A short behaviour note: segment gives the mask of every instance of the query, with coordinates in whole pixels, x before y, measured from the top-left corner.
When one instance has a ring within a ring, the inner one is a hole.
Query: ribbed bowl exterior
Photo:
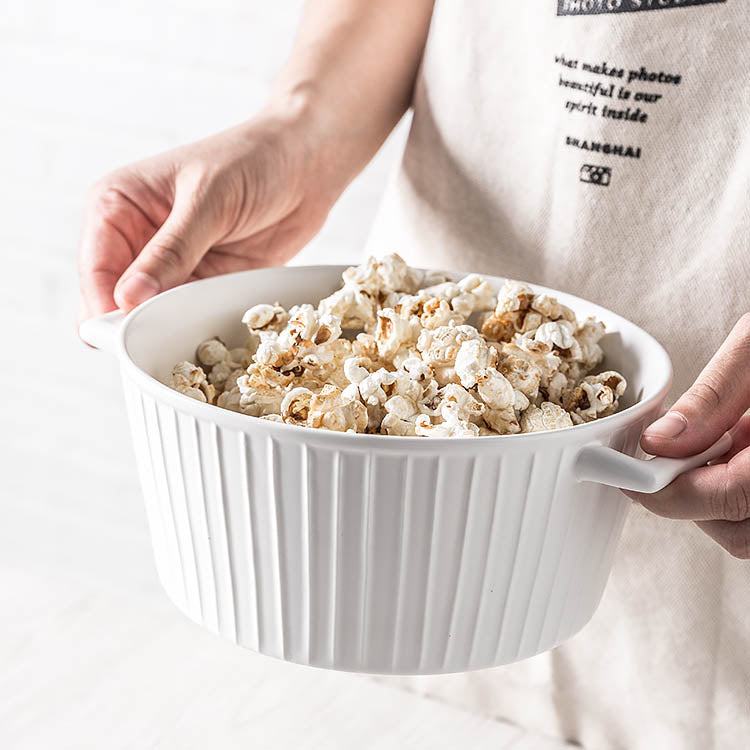
[[[512,662],[546,650],[572,636],[591,618],[603,592],[629,503],[617,490],[574,479],[572,465],[581,443],[549,440],[542,452],[534,442],[510,439],[498,450],[496,441],[475,440],[471,450],[431,449],[427,438],[418,452],[398,450],[398,439],[385,440],[383,450],[361,447],[357,440],[320,440],[314,430],[286,430],[293,439],[279,439],[259,420],[250,419],[240,432],[176,409],[124,377],[125,391],[158,571],[168,595],[189,618],[230,640],[264,654],[304,664],[359,672],[428,674],[478,669]],[[607,444],[633,454],[641,424],[609,436]]]

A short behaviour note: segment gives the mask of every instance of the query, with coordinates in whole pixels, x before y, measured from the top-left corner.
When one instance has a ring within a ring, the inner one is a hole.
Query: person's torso
[[[409,261],[436,268],[456,268],[519,278],[570,291],[616,310],[656,335],[669,350],[675,364],[675,389],[684,390],[748,305],[750,273],[750,79],[746,68],[750,55],[750,3],[667,0],[552,0],[516,3],[477,0],[471,3],[438,2],[415,94],[414,118],[400,173],[386,200],[369,247],[375,251],[399,250]]]
[[[389,188],[369,243],[370,253],[397,251],[414,265],[482,272],[536,282],[588,298],[620,313],[653,333],[669,351],[676,369],[673,396],[686,389],[750,303],[750,75],[750,4],[740,0],[540,0],[524,3],[438,0],[415,93],[413,122],[401,167]],[[592,623],[571,642],[532,661],[463,677],[421,679],[418,689],[582,742],[589,748],[724,748],[750,731],[750,567],[730,557],[689,523],[661,520],[638,508],[631,514],[604,600]]]

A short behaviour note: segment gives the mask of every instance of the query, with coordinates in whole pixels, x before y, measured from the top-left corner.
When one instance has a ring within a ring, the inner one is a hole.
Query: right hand
[[[79,253],[79,274],[82,297],[81,320],[119,308],[127,311],[154,295],[189,280],[250,268],[282,264],[296,254],[321,228],[331,207],[349,181],[335,154],[327,153],[302,116],[282,116],[270,111],[247,123],[193,144],[186,145],[112,172],[93,186],[86,211]]]

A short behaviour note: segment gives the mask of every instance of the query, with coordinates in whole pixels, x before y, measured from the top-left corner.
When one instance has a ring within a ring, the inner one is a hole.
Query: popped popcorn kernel
[[[278,303],[252,305],[241,318],[249,332],[246,345],[230,349],[217,337],[199,343],[195,353],[197,364],[183,359],[170,372],[170,387],[192,399],[257,418],[316,429],[413,437],[483,437],[553,430],[589,422],[615,413],[628,384],[615,370],[592,374],[602,361],[604,325],[592,317],[579,321],[572,310],[547,293],[538,294],[526,283],[507,279],[497,294],[491,282],[473,273],[456,282],[441,274],[410,269],[400,256],[393,254],[380,259],[372,258],[343,272],[341,287],[316,305],[305,303],[286,309]]]
[[[197,358],[202,365],[213,366],[225,360],[228,353],[226,346],[217,338],[213,338],[203,342],[198,346],[196,354]]]
[[[285,325],[288,319],[288,314],[284,308],[277,303],[272,304],[259,304],[252,307],[245,312],[242,318],[242,323],[247,326],[250,332],[271,331],[280,332]]]
[[[522,414],[520,424],[522,432],[526,433],[560,429],[565,427],[574,426],[571,417],[567,411],[557,404],[549,402],[542,402],[539,407],[532,405]]]
[[[350,430],[357,432],[364,432],[368,423],[368,417],[366,408],[361,402],[353,400],[346,400],[342,398],[342,391],[333,385],[325,385],[318,394],[313,394],[309,402],[306,422],[308,426],[343,432]]]

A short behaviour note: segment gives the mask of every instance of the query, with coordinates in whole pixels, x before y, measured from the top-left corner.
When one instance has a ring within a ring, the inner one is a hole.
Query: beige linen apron
[[[414,118],[402,164],[389,188],[369,243],[370,252],[397,251],[413,264],[505,275],[567,290],[615,310],[652,332],[668,349],[676,369],[672,398],[688,387],[740,315],[750,306],[750,3],[740,0],[534,0],[522,2],[438,0],[415,94]],[[750,563],[733,559],[690,523],[662,520],[636,507],[629,518],[605,597],[592,622],[573,639],[554,651],[516,665],[464,675],[394,679],[407,687],[596,748],[703,750],[750,747]]]

